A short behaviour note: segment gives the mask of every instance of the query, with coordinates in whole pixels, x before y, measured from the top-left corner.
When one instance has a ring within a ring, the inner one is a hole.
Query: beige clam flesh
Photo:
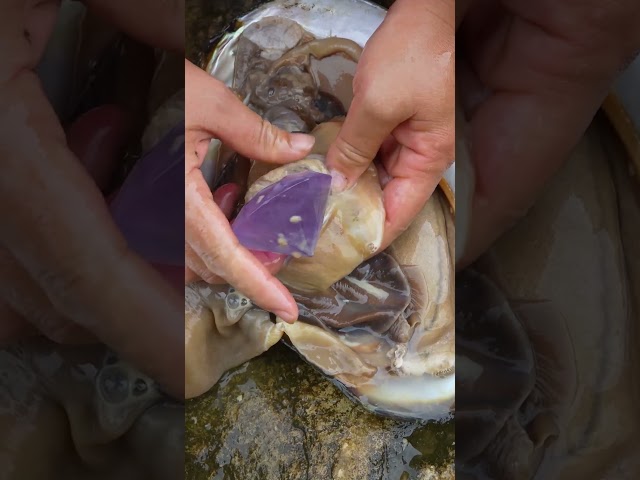
[[[335,380],[369,409],[394,416],[427,419],[447,419],[452,409],[455,389],[455,352],[453,272],[453,217],[444,195],[437,191],[410,228],[388,249],[363,262],[353,271],[328,289],[313,292],[291,289],[300,308],[300,317],[295,324],[282,324],[289,341],[302,356]]]
[[[455,384],[454,337],[454,205],[450,190],[437,190],[410,228],[385,251],[380,251],[385,219],[381,188],[375,164],[370,167],[350,190],[329,196],[321,232],[313,257],[289,257],[277,277],[290,289],[301,311],[297,322],[289,325],[261,310],[229,286],[213,286],[200,283],[185,286],[186,344],[186,398],[198,396],[213,386],[224,372],[266,351],[281,338],[368,409],[387,415],[423,419],[448,419],[452,413]],[[280,167],[251,160],[244,201],[248,201],[266,187],[290,174],[306,170],[328,173],[324,161],[327,150],[338,133],[352,97],[351,84],[362,47],[347,39],[334,38],[316,39],[291,19],[267,17],[247,27],[237,42],[233,81],[233,88],[249,107],[282,129],[312,133],[317,139],[313,150],[306,159]]]

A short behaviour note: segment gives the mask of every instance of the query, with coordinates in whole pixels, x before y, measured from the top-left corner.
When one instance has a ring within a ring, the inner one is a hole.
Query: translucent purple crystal
[[[110,205],[110,210],[114,220],[128,243],[129,247],[148,261],[164,265],[184,266],[184,170],[185,166],[184,147],[184,120],[172,128],[153,149],[139,159]]]
[[[310,171],[289,175],[258,192],[241,210],[233,223],[232,228],[240,243],[248,249],[270,252],[286,255],[296,255],[313,256],[322,226],[326,206],[331,184],[331,175]]]

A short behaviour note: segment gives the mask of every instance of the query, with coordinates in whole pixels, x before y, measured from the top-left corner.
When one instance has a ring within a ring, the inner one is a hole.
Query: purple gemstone
[[[257,193],[241,210],[233,223],[232,228],[240,243],[249,249],[288,255],[298,254],[306,256],[313,256],[323,223],[324,215],[331,184],[331,175],[310,171],[289,175]]]
[[[184,170],[185,166],[184,149],[184,120],[169,131],[156,146],[138,161],[110,205],[110,210],[116,224],[126,239],[130,248],[150,262],[175,266],[184,266]]]

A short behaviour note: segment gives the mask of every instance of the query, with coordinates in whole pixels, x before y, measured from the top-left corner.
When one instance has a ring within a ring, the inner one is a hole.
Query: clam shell
[[[291,343],[303,357],[335,378],[337,384],[367,408],[386,415],[427,420],[450,419],[455,389],[454,358],[454,306],[453,271],[454,259],[455,163],[444,176],[441,185],[416,221],[389,249],[406,267],[413,291],[417,292],[404,328],[393,332],[397,337],[408,336],[406,343],[395,343],[383,335],[371,335],[364,330],[348,331],[332,330],[300,321],[292,325],[277,322]],[[303,28],[319,39],[330,37],[343,37],[362,47],[384,18],[384,10],[359,0],[339,2],[315,1],[313,6],[278,1],[267,4],[240,19],[241,28],[223,38],[214,51],[207,68],[211,73],[229,86],[237,87],[244,83],[234,64],[241,33],[262,19],[267,19],[266,24],[273,26],[269,17],[279,16],[297,21]],[[375,168],[371,166],[365,179],[343,195],[354,197],[334,210],[348,218],[360,218],[353,209],[369,203],[367,219],[373,215],[380,226],[378,234],[370,234],[356,255],[346,256],[330,248],[339,236],[323,235],[328,247],[322,249],[323,234],[320,238],[313,258],[292,258],[279,275],[285,284],[306,291],[327,289],[377,252],[384,219],[380,188]],[[318,140],[312,154],[324,155],[339,126],[339,122],[328,122],[317,127]],[[266,176],[275,175],[273,168],[255,162],[250,174],[249,191]],[[308,282],[321,277],[323,272],[348,257],[341,271],[336,270],[320,282]],[[215,141],[209,151],[211,160],[217,159],[219,145]],[[343,234],[358,228],[345,224]],[[321,40],[317,48],[334,48]],[[362,288],[370,295],[372,287],[362,284]],[[294,164],[279,169],[296,168]],[[220,315],[214,313],[216,325]],[[341,225],[332,220],[329,225]]]

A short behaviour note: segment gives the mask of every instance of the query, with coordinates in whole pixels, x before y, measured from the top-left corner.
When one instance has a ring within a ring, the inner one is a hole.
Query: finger
[[[422,209],[432,194],[442,176],[442,172],[429,172],[427,159],[422,155],[405,146],[398,145],[396,155],[392,154],[385,166],[391,178],[383,190],[383,199],[386,215],[385,225],[381,249],[387,248],[394,240],[404,232]]]
[[[269,252],[262,252],[249,250],[259,262],[263,264],[263,265],[271,275],[277,274],[284,265],[287,257],[285,255],[281,255]],[[210,274],[202,262],[188,246],[188,249],[186,258],[188,258],[192,265],[195,265],[196,270],[209,273]],[[202,277],[190,268],[185,268],[185,284],[189,284],[202,280]],[[227,283],[225,280],[215,275],[211,274],[210,280],[208,283],[216,284]]]
[[[223,284],[227,283],[223,278],[215,274],[209,269],[205,263],[188,243],[185,247],[185,260],[186,264],[185,275],[185,285],[196,281],[203,280],[210,284]]]
[[[80,344],[91,343],[96,343],[96,338],[91,333],[68,320],[58,313],[44,293],[36,283],[16,261],[6,249],[0,249],[0,298],[5,305],[47,337],[58,343]]]
[[[332,187],[335,191],[339,192],[353,185],[359,177],[368,167],[376,155],[382,144],[399,123],[407,119],[398,119],[391,115],[379,115],[378,107],[371,99],[371,95],[356,95],[338,135],[328,150],[326,163],[331,172],[333,178]]]
[[[225,216],[230,219],[237,202],[240,191],[239,185],[230,183],[220,186],[213,194],[213,199]],[[204,264],[188,245],[185,245],[185,258],[189,265],[193,265],[195,269],[200,272],[207,272],[207,268]],[[188,267],[185,270],[185,284],[189,284],[203,279],[192,269]],[[224,283],[223,279],[218,277],[210,279],[209,283]]]
[[[267,270],[270,274],[274,275],[278,273],[283,266],[287,256],[275,253],[262,251],[248,250]]]
[[[187,285],[202,280],[202,278],[197,275],[194,271],[187,267],[185,269],[185,285]]]
[[[601,104],[616,73],[620,58],[615,52],[588,49],[567,40],[565,36],[549,35],[549,30],[521,21],[502,20],[499,26],[503,36],[471,39],[474,33],[485,33],[475,19],[469,25],[467,48],[470,53],[469,60],[477,81],[491,89],[492,94],[474,106],[469,126],[469,151],[476,173],[470,230],[465,250],[456,268],[463,268],[488,249],[496,239],[526,213],[549,178],[559,169],[581,137]],[[505,48],[496,48],[498,43]]]
[[[470,233],[463,256],[457,267],[463,268],[477,258],[506,230],[525,214],[546,182],[564,162],[593,117],[602,99],[602,95],[595,95],[587,101],[573,99],[568,105],[566,100],[556,99],[553,103],[537,97],[507,93],[500,93],[493,96],[478,109],[471,122],[470,154],[476,170],[476,183],[472,209]],[[491,125],[491,132],[487,132],[487,125]]]
[[[115,227],[102,195],[79,162],[67,148],[63,132],[34,75],[26,71],[5,87],[5,108],[0,110],[0,154],[4,160],[5,174],[0,177],[0,213],[3,219],[3,242],[63,317],[91,331],[119,355],[153,378],[178,398],[184,395],[184,343],[179,340],[183,337],[183,299],[145,262],[127,249],[124,239]]]
[[[312,136],[299,133],[293,134],[277,128],[262,118],[250,109],[221,82],[185,59],[185,74],[188,85],[185,95],[185,114],[190,131],[193,135],[191,144],[196,145],[212,136],[219,139],[234,150],[247,157],[257,160],[274,163],[284,163],[301,159],[310,152],[315,140]]]
[[[389,139],[385,140],[381,153],[382,162],[389,177],[383,190],[383,199],[385,207],[386,220],[382,246],[384,249],[405,230],[424,206],[441,180],[446,169],[452,164],[454,156],[454,136],[453,127],[434,130],[425,130],[426,122],[412,120],[398,127],[393,133],[393,141]]]
[[[263,309],[277,314],[285,321],[294,322],[298,315],[297,307],[291,295],[283,285],[271,275],[263,265],[247,250],[240,246],[226,218],[212,200],[212,195],[199,170],[192,170],[186,179],[185,198],[185,218],[187,242],[194,252],[204,263],[210,273],[227,280],[227,282],[243,293]],[[194,266],[188,265],[192,270]]]

